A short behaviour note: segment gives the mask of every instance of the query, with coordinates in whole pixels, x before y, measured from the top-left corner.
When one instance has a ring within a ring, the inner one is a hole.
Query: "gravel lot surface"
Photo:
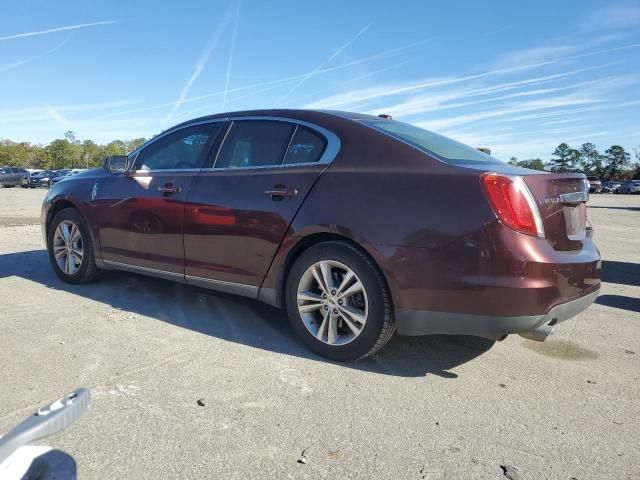
[[[640,471],[640,196],[606,195],[592,196],[589,210],[603,256],[604,284],[596,305],[560,326],[546,343],[536,343],[514,335],[499,343],[472,337],[395,338],[378,356],[352,364],[336,364],[311,354],[294,336],[282,312],[252,301],[126,273],[110,273],[98,283],[84,286],[65,285],[55,277],[43,248],[38,217],[45,190],[0,189],[0,432],[6,431],[40,405],[80,385],[91,388],[92,408],[75,426],[43,442],[72,454],[78,464],[79,478],[235,478],[552,479],[639,479]]]

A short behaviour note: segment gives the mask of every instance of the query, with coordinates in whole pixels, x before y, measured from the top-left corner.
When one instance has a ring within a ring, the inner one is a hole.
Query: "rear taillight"
[[[516,231],[530,235],[544,237],[544,231],[538,208],[529,190],[522,177],[501,175],[496,173],[486,173],[481,176],[481,183],[492,207],[498,218],[504,225]]]

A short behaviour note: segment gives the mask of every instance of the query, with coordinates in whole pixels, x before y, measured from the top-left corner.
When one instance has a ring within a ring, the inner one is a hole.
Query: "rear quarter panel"
[[[341,139],[342,147],[336,159],[319,178],[295,217],[264,281],[263,287],[279,289],[287,254],[299,240],[313,234],[328,233],[352,240],[368,251],[384,272],[393,293],[395,281],[393,269],[389,267],[389,257],[394,256],[396,246],[437,249],[495,220],[495,216],[487,202],[479,180],[479,171],[446,164],[432,158],[414,148],[351,120],[349,124],[321,125],[334,131]]]

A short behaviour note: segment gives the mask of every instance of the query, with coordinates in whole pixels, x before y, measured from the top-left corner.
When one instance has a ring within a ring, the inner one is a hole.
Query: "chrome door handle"
[[[268,195],[272,197],[295,196],[298,194],[298,190],[294,188],[295,189],[275,189],[264,191],[265,195]]]
[[[156,189],[160,192],[165,193],[178,193],[181,191],[181,187],[175,186],[171,184],[167,184],[163,186],[160,186]]]

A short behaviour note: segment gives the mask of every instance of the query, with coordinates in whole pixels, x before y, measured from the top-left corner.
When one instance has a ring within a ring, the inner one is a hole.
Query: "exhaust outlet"
[[[547,325],[543,325],[533,330],[518,333],[519,335],[527,339],[540,342],[544,342],[547,338],[553,331],[553,327]]]

